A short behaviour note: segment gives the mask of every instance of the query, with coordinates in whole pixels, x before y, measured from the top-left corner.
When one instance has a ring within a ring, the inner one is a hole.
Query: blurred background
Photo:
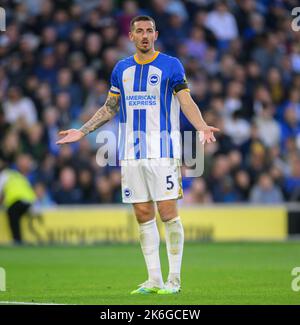
[[[144,280],[146,272],[138,243],[140,234],[130,205],[121,204],[121,181],[119,167],[100,167],[95,160],[99,145],[96,141],[98,130],[74,145],[55,145],[59,130],[79,127],[93,115],[105,101],[110,85],[110,74],[117,61],[134,53],[134,48],[128,40],[129,22],[136,15],[147,14],[155,19],[159,33],[157,50],[179,58],[184,65],[191,93],[208,123],[221,129],[216,142],[205,146],[205,162],[204,175],[197,178],[183,178],[184,199],[179,201],[185,236],[183,271],[184,291],[180,297],[168,297],[168,304],[198,305],[203,304],[299,304],[300,210],[300,1],[294,0],[139,0],[0,0],[0,5],[6,12],[6,31],[0,31],[0,193],[4,200],[0,201],[0,303],[25,303],[118,304],[141,304],[141,299],[125,295]],[[118,117],[99,129],[118,132]],[[181,131],[195,131],[185,117],[181,115]],[[162,268],[165,275],[168,269],[165,247],[161,245]],[[145,303],[163,304],[167,301],[155,297]],[[2,170],[6,163],[12,176],[7,179]],[[164,238],[164,227],[157,217],[162,242]],[[298,18],[291,15],[294,7],[299,7]]]
[[[155,19],[159,33],[157,49],[167,54],[178,57],[184,65],[191,93],[202,112],[207,123],[220,128],[221,132],[216,135],[218,142],[205,146],[205,165],[204,176],[197,178],[183,178],[184,199],[180,201],[181,205],[212,203],[235,203],[278,204],[300,200],[300,31],[293,31],[291,25],[294,18],[290,12],[300,3],[295,0],[235,0],[224,1],[204,0],[161,0],[143,1],[127,0],[123,1],[103,0],[7,0],[0,3],[6,11],[6,31],[0,33],[0,158],[6,161],[11,168],[20,172],[30,181],[37,195],[40,207],[47,208],[62,205],[112,204],[121,203],[120,172],[119,168],[97,166],[95,155],[99,145],[96,141],[97,131],[76,144],[65,146],[54,145],[60,129],[77,128],[90,118],[105,101],[110,84],[110,74],[117,61],[134,53],[134,48],[128,39],[129,22],[136,15],[147,14]],[[181,116],[181,131],[194,129],[185,117]],[[118,117],[102,128],[117,131]]]

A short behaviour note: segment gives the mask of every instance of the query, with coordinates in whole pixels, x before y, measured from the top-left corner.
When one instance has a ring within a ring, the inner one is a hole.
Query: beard
[[[149,52],[150,50],[150,48],[146,49],[142,48],[140,48],[140,51],[145,54]]]
[[[139,47],[138,45],[137,43],[137,48],[144,54],[149,53],[147,52],[151,51],[151,49],[150,42],[146,48],[143,46],[143,45],[142,43]]]

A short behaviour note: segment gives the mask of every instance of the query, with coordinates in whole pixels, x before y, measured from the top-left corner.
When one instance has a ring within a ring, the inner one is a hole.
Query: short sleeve
[[[111,87],[109,91],[110,95],[114,95],[116,96],[120,95],[120,89],[118,76],[119,66],[120,65],[116,64],[112,72],[111,77]]]
[[[174,58],[174,60],[172,64],[171,81],[171,86],[172,90],[176,93],[184,89],[188,90],[188,86],[183,65],[181,63],[177,58]]]

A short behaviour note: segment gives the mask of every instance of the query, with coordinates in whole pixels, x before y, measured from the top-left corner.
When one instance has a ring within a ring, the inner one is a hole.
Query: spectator
[[[204,59],[206,55],[207,45],[205,41],[204,34],[203,30],[196,27],[192,29],[190,37],[186,42],[187,51],[187,55],[192,56],[196,58],[200,61]]]
[[[20,136],[18,132],[14,130],[9,130],[5,135],[2,142],[2,146],[0,148],[0,157],[10,165],[14,163],[18,154],[21,152],[20,140]]]
[[[31,126],[33,124],[37,121],[37,115],[35,106],[33,102],[30,98],[27,98],[22,95],[22,91],[19,87],[15,86],[11,86],[8,91],[8,97],[7,101],[5,101],[3,105],[5,116],[6,121],[10,123],[24,122],[27,126]]]
[[[296,110],[292,107],[290,107],[285,110],[284,117],[284,119],[281,123],[281,143],[282,147],[286,147],[286,141],[290,138],[295,138],[299,133],[300,135],[300,126],[297,118],[297,114]]]
[[[129,28],[131,19],[139,14],[139,8],[137,3],[133,0],[127,0],[123,2],[123,4],[122,13],[118,16],[117,21],[118,19],[119,28],[121,32],[124,36],[127,36],[130,30]]]
[[[261,36],[261,44],[260,46],[255,48],[252,53],[252,57],[254,61],[258,62],[261,68],[263,73],[266,74],[268,70],[272,67],[276,66],[280,66],[280,62],[282,59],[283,54],[281,52],[278,47],[279,42],[277,36],[274,32],[269,34]]]
[[[290,175],[287,176],[284,181],[284,189],[286,193],[288,198],[291,200],[295,199],[299,197],[300,183],[300,160],[298,157],[294,157],[292,161],[291,166],[291,171]]]
[[[237,191],[234,185],[233,179],[229,176],[227,176],[223,178],[219,184],[219,186],[215,188],[215,190],[213,193],[214,200],[215,202],[224,203],[235,203],[239,201],[240,201],[240,196]]]
[[[224,0],[216,2],[215,9],[207,15],[206,26],[211,30],[212,30],[218,40],[219,46],[221,48],[225,48],[229,45],[228,41],[230,41],[238,37],[238,30],[235,18],[228,9],[226,2],[227,1],[222,1]]]
[[[113,191],[109,177],[108,177],[105,175],[98,177],[98,179],[96,181],[96,187],[97,199],[97,203],[109,203],[113,202]]]
[[[79,172],[78,180],[78,184],[82,192],[82,194],[81,201],[78,203],[85,204],[89,204],[96,203],[95,187],[94,184],[92,171],[89,169],[81,169]]]
[[[68,92],[70,95],[71,103],[72,107],[76,107],[75,108],[79,107],[82,103],[80,91],[78,85],[74,84],[72,80],[73,78],[71,70],[67,68],[62,68],[62,69],[58,71],[58,77],[57,84],[54,88],[55,95],[61,92]]]
[[[31,155],[22,153],[23,154],[19,154],[16,159],[16,169],[24,176],[29,180],[31,184],[34,184],[36,180],[37,175],[36,172],[36,165]]]
[[[272,99],[272,102],[277,105],[281,103],[283,99],[285,92],[285,90],[282,83],[280,72],[278,68],[272,67],[268,72],[267,79],[267,83],[270,90],[270,94]]]
[[[250,137],[250,125],[247,121],[246,119],[242,118],[240,113],[241,112],[237,111],[233,114],[232,118],[229,118],[225,120],[225,124],[224,126],[225,132],[231,139],[233,143],[237,146],[242,146]]]
[[[42,81],[46,81],[47,82],[53,87],[55,86],[57,79],[57,65],[55,59],[54,53],[52,48],[46,48],[41,54],[42,56],[40,65],[37,65],[35,72],[36,76]]]
[[[53,194],[53,197],[56,203],[61,204],[77,204],[81,202],[82,198],[82,193],[80,189],[76,187],[76,175],[74,169],[70,167],[64,167],[61,171],[59,177],[59,183]]]
[[[264,103],[261,110],[259,115],[256,117],[254,122],[256,125],[258,130],[258,134],[259,138],[266,147],[270,147],[274,146],[279,143],[280,137],[280,126],[278,122],[273,118],[274,113],[274,109],[271,103]]]
[[[241,97],[243,93],[243,85],[236,81],[231,81],[228,85],[227,92],[227,96],[224,103],[224,112],[226,117],[231,117],[232,113],[233,113],[238,110],[241,110],[242,106],[242,104]]]
[[[43,119],[45,131],[45,138],[49,152],[55,155],[57,155],[59,151],[59,149],[56,145],[56,140],[59,129],[58,126],[58,112],[56,108],[54,107],[50,107],[44,112]]]
[[[234,181],[235,179],[235,186],[240,197],[241,201],[246,202],[248,201],[250,188],[250,180],[249,175],[246,170],[238,170],[235,174]]]
[[[260,175],[258,183],[256,184],[252,190],[250,195],[250,199],[251,203],[262,204],[275,204],[282,203],[283,201],[283,197],[282,193],[279,188],[275,185],[274,184],[272,179],[268,174],[264,173]]]
[[[55,204],[52,200],[49,194],[45,185],[46,184],[40,183],[42,182],[37,182],[33,187],[35,193],[37,198],[35,205],[41,210],[41,209],[53,206]]]
[[[189,190],[185,193],[184,198],[184,200],[183,200],[185,204],[193,204],[205,203],[209,203],[213,202],[211,196],[207,190],[206,184],[204,179],[202,178],[195,178],[197,179],[193,180],[192,184]]]
[[[23,150],[32,156],[32,158],[36,161],[41,161],[44,157],[46,155],[47,149],[44,144],[44,131],[43,127],[40,123],[36,123],[29,129],[27,131],[24,135],[23,144]]]
[[[294,72],[299,73],[300,73],[300,48],[299,44],[294,43],[292,47],[291,62],[292,68]]]
[[[176,55],[177,51],[177,47],[180,43],[185,41],[186,35],[186,29],[184,21],[181,16],[175,13],[173,13],[169,16],[168,20],[168,24],[169,26],[167,28],[168,32],[167,33],[162,35],[162,37],[161,41],[164,45],[167,54],[172,55]]]

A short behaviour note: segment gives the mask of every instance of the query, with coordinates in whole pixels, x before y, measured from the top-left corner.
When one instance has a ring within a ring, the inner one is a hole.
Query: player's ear
[[[133,42],[133,35],[132,31],[129,31],[128,35],[131,42],[132,40]]]
[[[158,38],[158,31],[155,31],[155,42]]]

